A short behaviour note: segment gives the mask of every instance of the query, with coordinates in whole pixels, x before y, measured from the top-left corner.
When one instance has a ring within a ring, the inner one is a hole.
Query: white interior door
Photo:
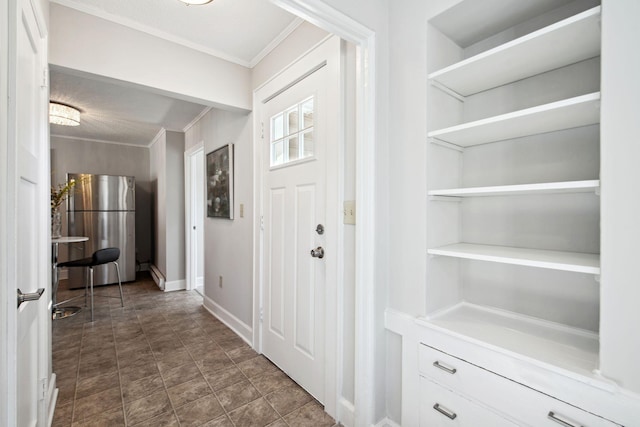
[[[186,196],[187,239],[187,263],[188,289],[195,289],[202,294],[204,294],[203,288],[204,282],[204,216],[205,194],[205,177],[204,170],[205,164],[203,143],[185,153],[185,161],[186,185],[185,192]]]
[[[49,209],[47,205],[49,176],[46,110],[48,96],[45,70],[46,64],[46,42],[41,21],[36,18],[37,14],[28,0],[16,0],[10,2],[16,9],[10,8],[9,24],[16,44],[15,56],[10,54],[9,64],[15,64],[15,74],[10,73],[8,84],[10,96],[8,115],[8,155],[3,170],[8,171],[7,194],[3,198],[7,211],[7,226],[12,229],[3,239],[7,239],[13,251],[2,260],[7,262],[13,298],[9,295],[9,316],[15,317],[8,322],[15,323],[15,336],[9,335],[7,345],[14,357],[9,356],[9,387],[15,387],[15,404],[11,403],[7,411],[15,414],[15,425],[22,426],[46,425],[48,416],[46,394],[51,370],[49,361],[51,317],[50,306],[50,247],[48,225]],[[36,296],[40,287],[45,292],[40,299],[16,304],[17,291]]]
[[[337,165],[327,163],[327,153],[335,149],[339,141],[334,138],[337,122],[334,118],[339,110],[336,72],[334,66],[327,66],[326,48],[307,56],[296,68],[305,68],[305,73],[294,76],[286,72],[270,84],[283,89],[267,94],[267,99],[262,104],[260,114],[263,129],[262,150],[262,208],[263,224],[262,259],[262,353],[322,403],[325,396],[325,308],[327,264],[335,263],[337,250],[326,245],[336,233],[336,229],[327,229],[328,206],[334,206],[333,200],[327,200],[327,176]],[[339,55],[339,39],[334,46],[334,54]]]

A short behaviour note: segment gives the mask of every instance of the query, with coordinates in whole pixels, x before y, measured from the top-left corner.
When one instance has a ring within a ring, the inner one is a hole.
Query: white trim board
[[[164,288],[164,292],[170,292],[174,291],[185,290],[186,288],[186,281],[183,279],[179,279],[181,280],[169,281],[165,282]]]
[[[207,311],[209,311],[212,315],[218,319],[245,341],[248,345],[253,346],[252,339],[253,335],[253,331],[251,327],[240,320],[213,300],[207,296],[203,294],[203,305]]]
[[[375,354],[376,322],[374,297],[376,284],[375,264],[376,230],[375,223],[376,139],[376,33],[365,26],[333,8],[320,0],[270,0],[275,4],[317,26],[357,46],[356,107],[356,204],[358,208],[356,214],[356,241],[355,323],[356,337],[354,361],[349,361],[350,365],[355,367],[355,416],[354,425],[372,425],[375,412],[375,367],[372,355]],[[341,339],[343,326],[340,322],[337,326],[338,339]],[[336,381],[339,390],[342,383],[342,375],[339,371]],[[254,303],[260,299],[259,292],[254,291]],[[337,364],[343,365],[342,355],[338,356]],[[253,272],[260,271],[260,266],[256,265]],[[254,316],[259,316],[258,311],[254,309]],[[254,290],[257,278],[254,275]],[[336,407],[340,402],[332,402]]]

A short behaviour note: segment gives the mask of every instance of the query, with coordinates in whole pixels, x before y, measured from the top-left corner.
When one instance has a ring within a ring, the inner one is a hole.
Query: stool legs
[[[121,306],[124,307],[123,294],[121,283],[121,281],[119,267],[118,263],[114,261],[113,264],[115,265],[118,279],[119,291],[120,292]]]
[[[90,295],[91,307],[90,305],[91,313],[91,322],[95,321],[94,320],[94,301],[93,282],[94,274],[93,267],[89,267],[89,273],[90,277],[89,281],[90,289]]]

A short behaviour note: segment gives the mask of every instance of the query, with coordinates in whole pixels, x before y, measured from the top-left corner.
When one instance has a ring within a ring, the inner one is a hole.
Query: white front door
[[[322,403],[325,397],[325,315],[327,266],[336,262],[337,248],[327,243],[334,242],[337,231],[333,219],[327,219],[335,207],[335,200],[327,197],[327,174],[336,170],[337,165],[328,163],[327,154],[335,152],[338,142],[336,137],[339,109],[339,71],[336,66],[340,47],[338,39],[334,39],[296,64],[296,69],[304,69],[304,73],[285,72],[256,94],[263,100],[259,112],[263,129],[262,150],[262,213],[263,219],[262,272],[262,353]]]
[[[9,49],[8,59],[9,69],[7,84],[9,95],[7,114],[7,144],[2,156],[1,168],[7,179],[2,183],[3,251],[1,262],[6,269],[3,279],[9,282],[1,285],[7,287],[6,320],[10,331],[2,335],[2,345],[6,350],[8,372],[6,377],[7,405],[2,421],[17,426],[45,426],[49,418],[47,393],[50,374],[50,335],[51,321],[50,300],[50,247],[48,194],[49,189],[48,135],[46,113],[48,97],[46,74],[46,31],[32,2],[25,0],[9,0],[9,35],[15,50]],[[43,291],[41,299],[17,304],[17,291],[35,296],[41,287]]]

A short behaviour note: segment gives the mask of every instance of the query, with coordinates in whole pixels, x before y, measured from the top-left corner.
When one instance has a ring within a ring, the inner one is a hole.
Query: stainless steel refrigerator
[[[69,259],[74,259],[91,256],[95,250],[110,247],[118,247],[121,252],[118,262],[122,281],[134,281],[136,275],[135,242],[135,178],[127,176],[100,175],[68,173],[67,180],[75,179],[76,184],[68,200],[68,236],[87,236],[89,240],[69,247]],[[94,268],[94,286],[117,283],[117,276],[114,267],[108,264]],[[71,288],[84,287],[86,276],[84,269],[69,269],[69,283]]]

